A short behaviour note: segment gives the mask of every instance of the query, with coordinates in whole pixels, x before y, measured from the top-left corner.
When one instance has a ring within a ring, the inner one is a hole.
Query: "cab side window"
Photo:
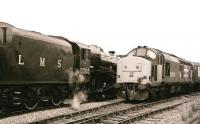
[[[158,57],[158,64],[163,64],[163,58],[160,54]]]
[[[166,62],[165,67],[165,76],[170,76],[170,63]]]
[[[85,49],[81,49],[81,59],[84,60],[85,60],[86,57],[85,52],[86,50]]]
[[[181,78],[183,78],[184,72],[184,66],[183,65],[179,65],[180,77]]]
[[[6,39],[7,33],[6,35],[7,29],[7,27],[1,27],[1,33],[2,31],[1,36],[1,40],[3,44],[6,44],[7,42],[7,37]]]
[[[81,49],[81,60],[85,60],[88,59],[88,55],[89,57],[88,53],[89,54],[87,49]]]
[[[154,79],[151,81],[157,81],[157,66],[155,65],[153,65],[152,68],[151,72],[152,70],[151,75],[151,77]]]

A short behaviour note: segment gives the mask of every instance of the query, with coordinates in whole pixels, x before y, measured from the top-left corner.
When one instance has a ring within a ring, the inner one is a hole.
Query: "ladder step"
[[[44,102],[48,102],[50,100],[46,99],[42,99],[41,101]]]
[[[21,102],[15,102],[17,103],[13,103],[13,105],[21,105]]]
[[[17,97],[13,97],[13,100],[20,100],[22,98]]]
[[[14,92],[12,93],[14,94],[21,94],[21,92],[16,91]]]

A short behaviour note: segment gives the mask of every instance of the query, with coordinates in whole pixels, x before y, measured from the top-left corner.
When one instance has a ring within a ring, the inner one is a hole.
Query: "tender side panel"
[[[62,83],[70,82],[73,74],[72,75],[73,67],[73,57],[71,45],[69,45],[66,41],[66,45],[62,45],[51,42],[47,42],[43,40],[36,39],[22,36],[23,35],[13,35],[12,40],[13,41],[6,45],[0,45],[0,76],[0,80],[4,82],[23,83],[29,83],[26,81],[30,81],[36,83],[46,82],[47,83],[64,82]]]

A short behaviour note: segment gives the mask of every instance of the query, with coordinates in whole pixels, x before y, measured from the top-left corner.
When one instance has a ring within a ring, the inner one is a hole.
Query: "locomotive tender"
[[[56,106],[60,105],[64,99],[70,97],[76,92],[82,90],[87,92],[90,96],[94,97],[105,96],[114,91],[113,89],[113,85],[116,81],[116,56],[104,53],[102,49],[96,46],[91,46],[71,41],[59,36],[48,36],[37,32],[20,29],[6,23],[0,22],[0,102],[1,106],[5,106],[8,104],[23,105],[30,110],[34,109],[40,101],[47,101]]]
[[[198,88],[200,79],[200,64],[196,63],[193,63],[183,59],[171,54],[163,52],[157,49],[151,48],[144,46],[145,47],[138,46],[138,48],[133,49],[124,57],[119,60],[117,64],[117,84],[121,85],[121,91],[123,96],[128,100],[144,100],[149,98],[153,98],[162,97],[171,93],[185,92],[190,90],[195,87]]]

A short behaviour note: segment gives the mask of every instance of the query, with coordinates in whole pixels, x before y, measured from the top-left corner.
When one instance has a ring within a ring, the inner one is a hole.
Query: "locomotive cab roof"
[[[160,50],[154,48],[150,48],[146,46],[143,47],[139,46],[136,48],[135,48],[128,53],[127,56],[139,56],[152,59],[156,59],[157,54],[158,55],[162,55],[164,56],[166,61],[169,61],[182,64],[187,65],[192,65],[192,63],[191,62],[176,56],[172,54],[167,53]],[[153,54],[152,55],[148,55],[148,52],[146,51],[150,50],[152,52],[149,52],[149,54]],[[141,50],[139,51],[144,53],[138,53],[137,54],[138,50]]]
[[[90,45],[89,48],[90,48],[92,53],[95,54],[99,54],[104,53],[103,49],[100,47],[96,45]]]
[[[147,58],[152,59],[154,59],[152,60],[156,59],[156,57],[158,53],[159,52],[155,50],[157,49],[148,48],[150,47],[144,46],[145,47],[138,46],[138,47],[130,51],[127,55],[128,56],[135,56]]]
[[[89,46],[85,44],[77,42],[75,42],[80,48],[85,49],[89,49]]]

